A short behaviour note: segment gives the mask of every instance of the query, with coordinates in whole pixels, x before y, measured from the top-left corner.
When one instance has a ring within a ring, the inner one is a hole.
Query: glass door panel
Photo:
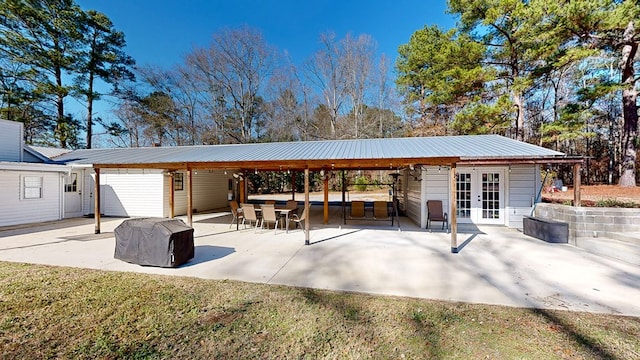
[[[458,219],[470,219],[472,211],[472,174],[469,172],[460,172],[456,174],[456,177],[457,215]]]

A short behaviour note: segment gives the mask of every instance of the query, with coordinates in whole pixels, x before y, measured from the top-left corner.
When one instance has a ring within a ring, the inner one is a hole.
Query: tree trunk
[[[515,105],[517,109],[516,132],[516,140],[520,141],[524,141],[524,108],[522,96],[521,92],[513,91],[513,100]]]
[[[634,40],[635,31],[633,22],[630,22],[625,31],[623,41],[622,58],[620,64],[622,72],[622,81],[623,89],[622,96],[623,116],[624,120],[622,142],[622,167],[619,185],[623,187],[636,187],[636,171],[637,149],[636,145],[638,136],[638,117],[637,98],[638,92],[635,87],[635,76],[634,61],[638,47],[638,42]]]
[[[68,132],[65,126],[64,111],[64,98],[65,96],[62,92],[62,70],[60,66],[56,66],[55,71],[55,79],[57,88],[56,91],[56,98],[57,116],[56,131],[58,135],[59,139],[60,147],[66,150],[68,143],[67,145],[67,140]]]
[[[93,102],[94,98],[93,93],[94,73],[90,70],[88,82],[87,103],[87,113],[86,136],[86,148],[91,150],[92,146],[92,120]]]

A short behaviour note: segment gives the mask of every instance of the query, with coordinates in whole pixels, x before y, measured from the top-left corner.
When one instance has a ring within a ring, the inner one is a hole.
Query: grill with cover
[[[116,240],[115,253],[114,257],[120,260],[141,265],[165,267],[178,267],[194,257],[194,245],[193,234],[194,230],[179,219],[155,218],[137,218],[124,220],[114,231]]]

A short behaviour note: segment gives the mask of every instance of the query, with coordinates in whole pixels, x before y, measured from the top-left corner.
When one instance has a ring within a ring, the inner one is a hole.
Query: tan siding
[[[223,171],[211,171],[203,170],[193,174],[193,179],[192,183],[193,187],[193,208],[198,212],[203,212],[215,209],[224,208],[228,206],[227,193],[228,195],[228,181],[231,177],[231,173],[225,175]],[[185,215],[187,212],[187,201],[186,172],[184,172],[185,183],[184,190],[175,192],[175,215]],[[165,190],[163,195],[164,211],[164,215],[169,217],[169,190],[170,182],[168,176],[164,185]]]
[[[415,181],[415,179],[409,176],[406,183],[407,189],[406,195],[407,197],[405,207],[405,212],[406,216],[410,218],[414,223],[420,224],[421,218],[420,218],[422,209],[421,208],[421,181]]]

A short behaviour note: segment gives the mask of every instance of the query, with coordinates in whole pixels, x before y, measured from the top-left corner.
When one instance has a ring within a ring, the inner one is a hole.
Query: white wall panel
[[[523,228],[522,220],[524,216],[530,215],[535,198],[540,185],[539,167],[535,165],[520,165],[511,167],[508,173],[509,178],[506,213],[507,217],[507,226],[514,228]]]
[[[22,127],[22,123],[13,121],[0,120],[0,161],[5,161],[18,162],[22,161],[22,150],[23,152],[22,144],[23,140]]]
[[[14,225],[21,224],[58,220],[62,218],[62,174],[57,172],[15,171],[0,171],[0,212],[0,226]],[[21,184],[23,176],[35,176],[42,177],[42,198],[32,199],[23,199],[21,195],[22,188]]]
[[[119,169],[121,170],[102,169],[100,174],[101,202],[101,213],[106,216],[149,217],[163,217],[162,195],[163,189],[163,174],[161,170]],[[90,176],[85,176],[85,186],[84,199],[86,212],[94,213],[93,193],[95,185],[94,180],[95,175],[92,170],[86,170]]]

